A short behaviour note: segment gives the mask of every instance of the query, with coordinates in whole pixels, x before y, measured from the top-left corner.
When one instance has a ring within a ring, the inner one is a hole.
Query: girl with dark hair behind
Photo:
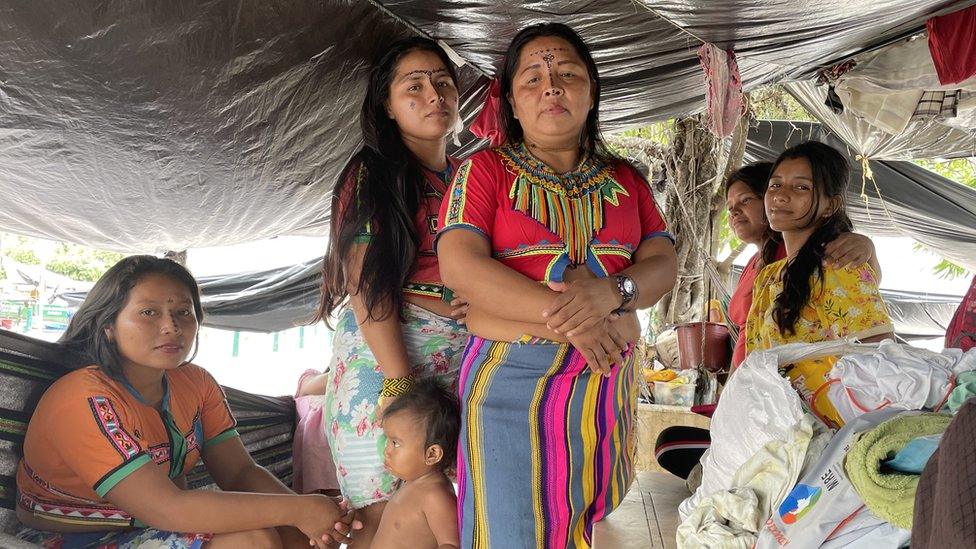
[[[469,299],[468,325],[473,335],[467,343],[461,368],[462,427],[458,453],[459,509],[462,547],[590,547],[593,523],[602,519],[620,503],[632,480],[633,420],[637,394],[635,360],[630,348],[641,332],[634,310],[653,306],[673,285],[677,271],[673,242],[654,203],[650,186],[631,165],[615,157],[601,143],[599,129],[600,78],[592,55],[580,36],[563,24],[540,24],[520,30],[509,47],[501,74],[502,107],[500,118],[508,140],[500,147],[475,153],[459,169],[441,209],[438,252],[445,281]]]
[[[740,329],[732,360],[732,368],[737,367],[745,359],[746,324],[752,301],[753,284],[759,271],[766,266],[786,257],[786,251],[781,234],[771,228],[765,216],[763,200],[772,170],[773,162],[760,162],[744,166],[729,175],[725,183],[729,225],[737,237],[744,242],[759,247],[759,253],[755,254],[744,267],[737,286],[730,299],[728,310],[729,317]],[[836,267],[844,266],[857,267],[867,262],[881,275],[871,238],[851,232],[842,232],[824,246],[824,263]]]
[[[319,495],[295,495],[269,472],[255,464],[242,443],[221,388],[205,370],[189,362],[195,352],[202,309],[197,283],[185,268],[171,260],[147,256],[131,256],[117,263],[100,278],[72,319],[60,342],[67,351],[84,360],[84,366],[62,377],[46,391],[30,419],[17,476],[17,518],[27,527],[18,534],[21,538],[50,547],[168,547],[176,549],[255,547],[310,547],[326,547],[328,536],[345,540],[331,528],[342,515],[348,524],[352,513],[343,513],[330,498]],[[221,491],[187,490],[186,473],[202,460]]]
[[[463,326],[465,307],[442,283],[433,244],[438,209],[457,162],[446,155],[446,138],[458,125],[458,94],[455,71],[445,52],[430,39],[416,38],[395,42],[372,68],[360,118],[364,145],[345,167],[334,191],[330,244],[323,265],[322,298],[316,321],[338,315],[323,409],[330,421],[326,433],[336,466],[341,491],[355,509],[362,509],[363,530],[354,536],[354,547],[369,547],[384,506],[396,487],[394,477],[384,469],[382,455],[386,440],[379,422],[382,406],[409,389],[414,377],[434,376],[447,387],[456,388],[458,361],[467,333]]]
[[[893,326],[878,288],[878,275],[875,268],[867,264],[837,268],[825,265],[825,245],[842,233],[851,232],[852,224],[844,210],[844,198],[849,176],[848,161],[838,151],[824,144],[812,141],[800,144],[783,152],[774,164],[764,201],[766,215],[772,229],[782,234],[788,258],[767,265],[759,274],[755,282],[753,300],[747,323],[747,352],[793,342],[815,342],[843,338],[857,338],[864,342],[893,337]],[[814,411],[829,423],[840,426],[841,420],[826,397],[827,376],[835,360],[827,358],[800,362],[784,368],[783,372]]]
[[[781,234],[770,228],[764,210],[763,199],[773,166],[773,162],[759,162],[743,166],[729,175],[725,182],[728,223],[735,235],[743,242],[757,246],[759,250],[744,267],[728,305],[728,319],[738,327],[738,336],[732,358],[732,368],[737,368],[746,357],[747,321],[753,298],[753,286],[759,271],[767,265],[786,258],[786,251]],[[655,447],[655,456],[660,466],[681,478],[688,478],[710,444],[710,436],[707,429],[685,426],[668,427],[659,433]],[[845,231],[825,246],[825,263],[835,267],[842,266],[858,267],[867,261],[881,275],[873,244],[867,236]]]

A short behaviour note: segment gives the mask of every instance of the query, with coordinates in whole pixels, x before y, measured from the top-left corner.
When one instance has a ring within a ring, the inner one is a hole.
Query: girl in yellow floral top
[[[811,141],[800,144],[783,152],[775,163],[764,199],[766,214],[772,229],[782,233],[788,257],[764,267],[756,278],[753,301],[747,323],[747,351],[768,349],[785,343],[804,342],[811,343],[842,338],[854,338],[868,342],[893,337],[893,329],[887,309],[879,293],[877,272],[868,264],[838,268],[824,266],[824,245],[841,233],[850,231],[853,226],[844,209],[844,196],[850,171],[847,159],[829,145]],[[781,369],[814,412],[828,423],[839,426],[842,422],[826,396],[827,377],[836,358],[803,361]]]

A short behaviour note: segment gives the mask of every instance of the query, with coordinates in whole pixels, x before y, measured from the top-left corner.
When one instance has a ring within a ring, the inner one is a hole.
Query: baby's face
[[[384,466],[396,477],[406,481],[410,481],[420,477],[429,472],[433,468],[425,462],[426,427],[420,419],[408,412],[400,412],[383,419],[382,427],[387,438],[384,454]]]

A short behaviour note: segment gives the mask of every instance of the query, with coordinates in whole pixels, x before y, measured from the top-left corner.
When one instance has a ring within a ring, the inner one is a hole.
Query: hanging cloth
[[[734,52],[722,50],[713,44],[705,43],[698,51],[699,59],[705,74],[706,94],[707,127],[712,134],[719,138],[731,136],[745,109],[741,79]]]
[[[941,84],[945,85],[958,83],[976,75],[976,5],[943,16],[931,18],[925,23],[928,34],[928,46]]]
[[[495,78],[491,82],[484,104],[478,116],[472,124],[470,128],[471,133],[477,137],[489,140],[491,147],[499,147],[505,140],[504,131],[499,123],[499,116],[501,104],[501,86],[499,78]]]
[[[972,348],[976,347],[976,276],[974,276],[971,286],[955,313],[946,332],[945,348],[959,348],[965,352]]]

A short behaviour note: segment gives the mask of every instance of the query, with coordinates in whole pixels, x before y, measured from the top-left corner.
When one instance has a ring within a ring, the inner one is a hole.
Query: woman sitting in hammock
[[[17,536],[46,547],[97,548],[266,548],[328,546],[332,538],[345,539],[332,528],[340,518],[347,523],[353,518],[325,495],[296,495],[251,459],[242,443],[221,388],[206,371],[190,362],[197,346],[202,309],[197,283],[184,267],[168,259],[133,255],[116,264],[93,286],[59,343],[85,359],[87,365],[62,377],[47,390],[30,419],[17,476],[17,517],[26,527]],[[186,473],[202,460],[221,491],[187,490]]]

